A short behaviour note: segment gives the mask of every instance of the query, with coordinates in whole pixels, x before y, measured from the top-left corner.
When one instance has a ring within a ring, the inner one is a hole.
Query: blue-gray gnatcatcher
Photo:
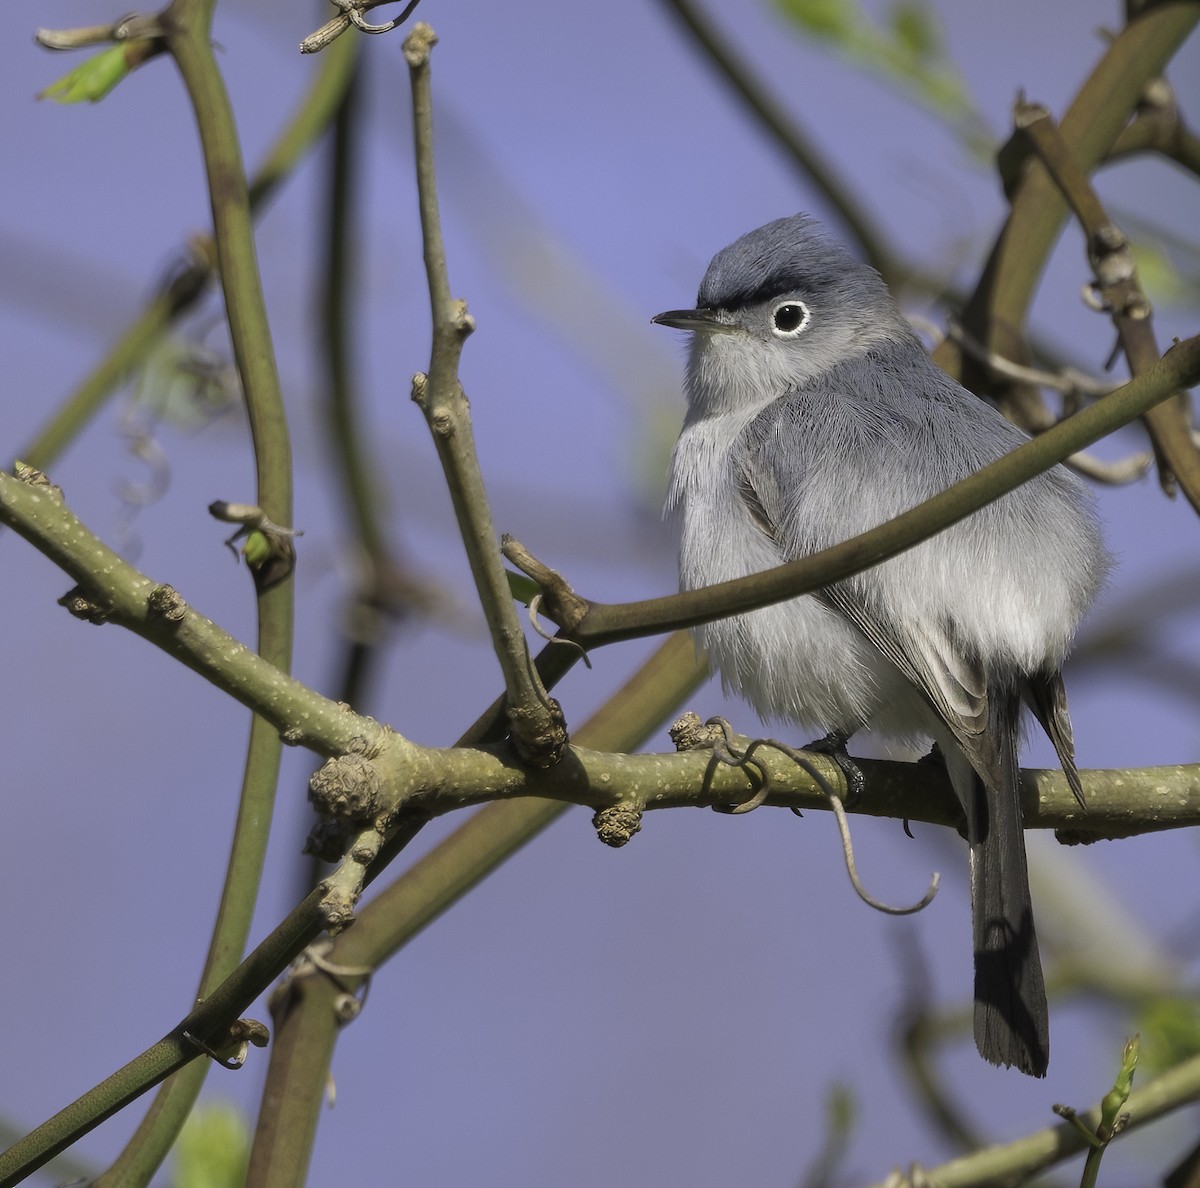
[[[788,718],[841,743],[864,727],[894,738],[938,742],[968,825],[975,966],[975,1040],[984,1058],[1041,1077],[1048,1064],[1048,1011],[1032,916],[1018,787],[1019,718],[1027,703],[1053,742],[1072,789],[1081,794],[1060,667],[1081,617],[1102,581],[1108,564],[1088,491],[1059,465],[910,551],[817,593],[703,626],[698,637],[724,680],[767,718]],[[668,507],[679,521],[681,586],[692,589],[768,569],[868,530],[930,497],[1022,444],[1026,435],[934,366],[876,272],[822,236],[813,220],[797,214],[751,232],[715,255],[700,285],[696,309],[659,313],[653,321],[693,332],[686,374],[687,414],[673,457]]]

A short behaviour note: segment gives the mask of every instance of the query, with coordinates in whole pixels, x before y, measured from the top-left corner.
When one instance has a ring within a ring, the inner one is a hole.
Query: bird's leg
[[[917,766],[935,769],[946,778],[950,778],[950,771],[947,761],[946,754],[939,743],[935,741],[931,745],[929,752],[917,760]],[[964,807],[961,818],[957,826],[957,830],[962,838],[967,839],[967,820]],[[906,835],[912,836],[907,817],[904,822],[904,828]]]
[[[826,755],[833,760],[843,773],[847,784],[847,795],[844,802],[852,809],[865,790],[865,777],[860,767],[849,755],[846,748],[851,734],[838,731],[832,731],[824,737],[808,744],[802,749],[813,752]]]

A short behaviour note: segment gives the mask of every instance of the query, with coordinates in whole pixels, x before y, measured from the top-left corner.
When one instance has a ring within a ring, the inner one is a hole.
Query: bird
[[[787,720],[824,735],[822,746],[839,751],[861,730],[913,744],[936,743],[964,814],[969,851],[974,961],[974,1038],[986,1061],[1044,1077],[1049,1061],[1049,1013],[1033,918],[1019,792],[1018,754],[1023,714],[1028,708],[1050,738],[1075,797],[1083,797],[1061,669],[1080,621],[1105,580],[1109,562],[1091,492],[1060,464],[898,556],[812,593],[701,626],[696,637],[724,683],[767,720]],[[755,229],[715,254],[700,284],[695,308],[660,312],[652,322],[691,332],[685,379],[686,415],[671,461],[666,511],[678,530],[680,586],[686,590],[746,576],[811,554],[888,521],[1028,441],[1026,434],[935,365],[880,277],[803,213]]]

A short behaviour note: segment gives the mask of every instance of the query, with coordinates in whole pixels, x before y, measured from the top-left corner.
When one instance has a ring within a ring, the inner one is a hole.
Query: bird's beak
[[[652,323],[691,331],[726,332],[735,329],[733,325],[720,319],[716,310],[709,308],[700,308],[688,310],[672,310],[657,314],[651,319]]]

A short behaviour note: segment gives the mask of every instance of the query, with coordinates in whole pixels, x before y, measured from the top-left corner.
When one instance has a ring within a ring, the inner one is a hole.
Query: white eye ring
[[[786,339],[795,338],[806,329],[811,319],[810,311],[807,305],[800,300],[791,299],[778,303],[770,312],[770,321],[772,332],[778,337]]]

